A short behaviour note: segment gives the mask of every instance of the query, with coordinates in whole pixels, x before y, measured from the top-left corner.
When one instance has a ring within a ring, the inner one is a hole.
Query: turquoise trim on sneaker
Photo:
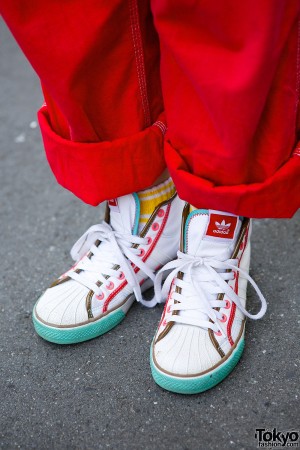
[[[132,195],[133,195],[136,205],[135,219],[132,232],[133,235],[138,235],[139,226],[140,216],[140,200],[137,193],[133,193]]]
[[[184,251],[186,251],[186,236],[189,223],[193,216],[197,215],[198,214],[209,215],[209,210],[207,209],[196,209],[189,213],[185,224],[183,240],[184,247]]]
[[[201,376],[195,377],[183,377],[173,376],[163,372],[156,367],[153,360],[153,341],[152,343],[150,352],[150,362],[152,375],[156,383],[161,387],[169,391],[182,394],[197,394],[205,391],[215,386],[228,376],[237,364],[242,355],[245,343],[243,336],[230,356],[219,366],[213,370]]]
[[[112,312],[96,321],[80,326],[69,328],[61,328],[49,326],[40,321],[36,316],[34,307],[32,318],[35,330],[36,330],[37,334],[47,341],[58,344],[74,344],[95,338],[109,331],[120,323],[125,317],[125,313],[120,309]]]

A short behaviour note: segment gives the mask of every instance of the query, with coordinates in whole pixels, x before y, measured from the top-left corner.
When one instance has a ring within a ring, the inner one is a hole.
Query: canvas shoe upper
[[[72,268],[62,275],[41,297],[35,305],[33,316],[36,331],[47,340],[59,343],[74,343],[93,338],[109,330],[122,320],[135,299],[142,302],[151,307],[156,301],[144,302],[142,296],[143,291],[151,287],[157,270],[176,256],[180,235],[180,225],[183,203],[176,194],[171,199],[160,204],[155,210],[139,234],[138,229],[140,212],[138,195],[130,194],[108,202],[109,217],[106,222],[93,226],[76,242],[71,251],[75,263]]]
[[[189,393],[201,392],[215,385],[230,372],[240,357],[243,346],[245,315],[254,319],[262,317],[266,310],[266,302],[256,284],[249,275],[251,223],[249,219],[243,219],[231,214],[210,210],[195,210],[189,213],[189,205],[186,205],[183,216],[181,251],[178,252],[178,259],[169,263],[158,273],[155,285],[158,297],[167,298],[164,312],[152,345],[151,356],[152,372],[155,379],[162,387],[176,392]],[[246,292],[247,280],[253,285],[262,303],[262,308],[255,316],[246,311]],[[162,272],[171,270],[162,291],[160,289]]]

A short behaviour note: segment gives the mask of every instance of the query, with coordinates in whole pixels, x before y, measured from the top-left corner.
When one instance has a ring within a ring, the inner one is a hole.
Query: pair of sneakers
[[[216,385],[230,373],[240,358],[244,345],[245,317],[261,318],[266,309],[266,302],[259,289],[249,275],[251,222],[247,219],[218,211],[191,208],[175,195],[158,205],[140,231],[140,209],[139,198],[135,193],[109,201],[105,221],[92,227],[76,242],[71,251],[75,264],[46,290],[37,302],[33,311],[33,321],[37,333],[46,340],[60,344],[70,344],[82,342],[102,335],[120,323],[135,300],[149,307],[166,300],[165,307],[151,346],[150,361],[153,378],[159,386],[174,392],[189,394],[202,392]],[[246,293],[247,281],[251,282],[263,303],[259,314],[251,315],[246,309]],[[151,301],[143,300],[143,292],[154,285],[155,295]]]

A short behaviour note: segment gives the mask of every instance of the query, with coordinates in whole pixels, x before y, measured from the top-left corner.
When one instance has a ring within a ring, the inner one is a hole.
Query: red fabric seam
[[[139,88],[140,88],[141,98],[144,115],[144,126],[146,127],[150,126],[151,122],[150,110],[149,106],[145,68],[144,58],[143,51],[143,47],[141,33],[139,22],[139,16],[137,2],[136,0],[130,0],[130,18],[132,35],[134,50],[137,71]]]

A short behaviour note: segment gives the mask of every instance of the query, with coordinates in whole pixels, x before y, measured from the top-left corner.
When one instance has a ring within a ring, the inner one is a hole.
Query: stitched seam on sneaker
[[[233,346],[234,344],[231,333],[233,321],[235,316],[236,308],[235,302],[234,304],[233,302],[227,327],[227,335],[230,345]],[[247,245],[248,244],[249,228],[247,228],[247,230],[245,234],[245,242],[241,256],[238,264],[238,268],[239,266]],[[239,271],[236,276],[235,291],[235,292],[238,296],[238,289]]]
[[[200,210],[196,210],[194,211],[193,211],[188,215],[184,230],[184,246],[185,252],[188,252],[188,231],[190,224],[191,219],[197,216],[208,215],[209,217],[209,213],[205,212],[197,212]],[[207,210],[201,209],[200,211],[209,211]]]

